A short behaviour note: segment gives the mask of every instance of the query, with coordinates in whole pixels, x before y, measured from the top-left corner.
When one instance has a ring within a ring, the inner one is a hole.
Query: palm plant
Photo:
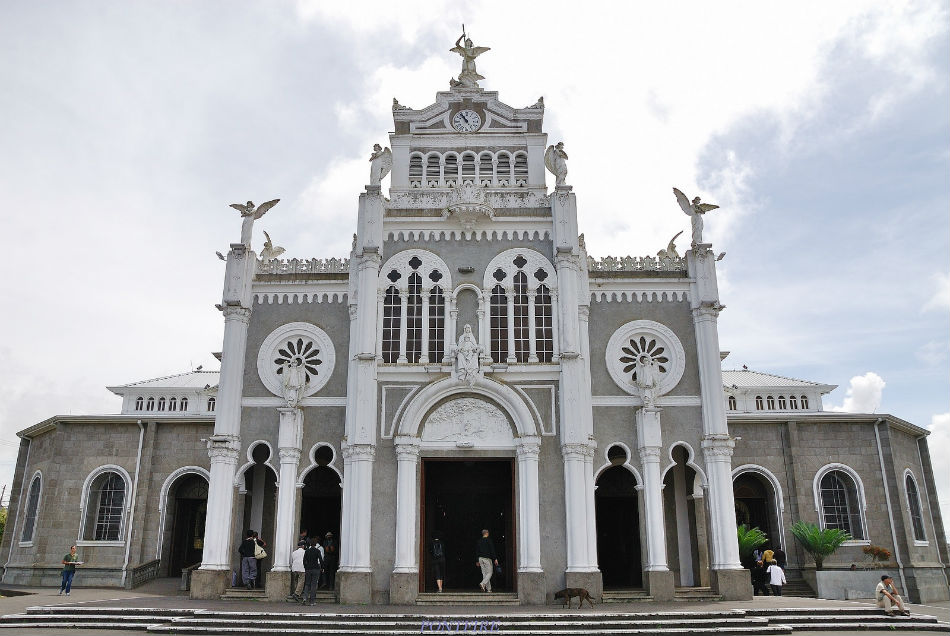
[[[737,535],[740,559],[742,563],[750,563],[754,549],[766,543],[768,539],[764,532],[756,527],[750,528],[744,524],[737,527]]]
[[[806,552],[815,560],[816,570],[822,570],[824,559],[834,553],[843,543],[852,539],[851,535],[843,530],[831,528],[820,529],[816,524],[799,521],[792,525],[790,529],[794,537]]]

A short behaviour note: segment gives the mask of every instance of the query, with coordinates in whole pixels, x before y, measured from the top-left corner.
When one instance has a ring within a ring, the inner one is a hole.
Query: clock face
[[[452,119],[453,127],[460,132],[476,132],[481,126],[482,122],[480,116],[474,111],[467,108],[456,113]]]

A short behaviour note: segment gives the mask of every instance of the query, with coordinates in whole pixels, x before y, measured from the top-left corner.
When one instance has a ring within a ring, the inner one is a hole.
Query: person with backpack
[[[432,565],[433,571],[436,581],[439,593],[443,592],[443,584],[446,562],[444,546],[439,537],[435,537],[431,547]]]
[[[303,591],[303,596],[300,600],[301,604],[306,603],[311,606],[315,605],[316,593],[320,578],[321,570],[324,562],[321,552],[318,548],[318,542],[314,538],[304,553],[303,559],[303,563],[305,571],[305,581]]]
[[[241,558],[241,577],[243,585],[249,590],[254,587],[257,576],[257,560],[254,555],[258,545],[255,539],[255,532],[251,530],[247,530],[246,537],[239,547],[238,551]]]

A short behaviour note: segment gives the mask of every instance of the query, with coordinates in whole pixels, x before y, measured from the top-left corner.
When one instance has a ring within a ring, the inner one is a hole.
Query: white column
[[[540,438],[535,436],[523,437],[517,448],[518,460],[519,494],[519,537],[518,544],[520,559],[518,572],[541,572],[541,551],[539,481],[539,464]]]
[[[559,325],[559,318],[558,295],[556,289],[551,289],[550,295],[551,297],[552,341],[552,362],[558,362],[560,358]]]
[[[372,476],[376,445],[366,444],[351,445],[343,443],[342,452],[344,459],[344,498],[343,503],[344,517],[341,532],[340,545],[341,571],[358,572],[372,572],[370,557],[371,551]]]
[[[508,355],[506,361],[509,365],[518,362],[515,354],[514,317],[514,288],[505,288],[507,303],[507,326],[508,348]]]
[[[483,292],[480,298],[479,296],[476,312],[476,315],[478,324],[479,342],[484,348],[483,358],[491,358],[491,350],[489,321],[486,317],[486,298],[491,298]]]
[[[421,291],[422,307],[421,349],[421,356],[419,362],[423,364],[428,364],[429,360],[428,356],[429,352],[429,297],[430,291]]]
[[[416,527],[417,501],[417,484],[416,477],[419,458],[418,439],[397,437],[395,445],[397,457],[396,512],[396,540],[394,572],[413,573],[418,572],[418,560]]]
[[[701,443],[706,462],[708,489],[709,532],[711,536],[711,569],[742,569],[739,559],[738,546],[735,536],[735,509],[731,468],[731,459],[735,442],[729,435],[706,435]]]
[[[587,513],[586,518],[587,526],[588,548],[587,546],[588,564],[590,567],[599,569],[597,543],[596,520],[595,493],[595,487],[593,467],[594,452],[590,452],[585,458],[586,503],[587,509]],[[592,447],[595,442],[591,441]]]
[[[377,333],[376,356],[378,362],[383,362],[383,336],[385,291],[380,289],[377,294]]]
[[[289,571],[291,554],[297,534],[295,530],[296,509],[296,483],[299,461],[301,453],[303,414],[300,408],[279,408],[278,451],[280,462],[275,532],[273,554],[273,571]]]
[[[646,526],[647,548],[646,571],[668,571],[664,522],[664,514],[662,498],[662,484],[660,468],[660,458],[661,444],[659,414],[661,409],[657,408],[642,407],[637,412],[636,416],[638,432],[638,448],[643,474],[644,521]]]
[[[238,461],[240,446],[240,438],[236,436],[213,435],[207,444],[210,461],[210,473],[207,506],[207,518],[216,522],[207,524],[205,531],[203,557],[201,569],[210,570],[230,570],[232,558],[230,546],[230,536],[234,487],[233,483]]]
[[[538,362],[536,336],[537,329],[536,326],[536,311],[535,307],[536,291],[529,291],[527,292],[528,302],[529,343],[529,353],[528,362]]]
[[[458,312],[456,295],[454,293],[447,294],[448,310],[448,314],[446,324],[444,354],[442,364],[451,364],[452,360],[450,354],[450,346],[456,341],[457,323]]]
[[[567,572],[584,572],[596,570],[596,566],[592,569],[588,551],[589,546],[587,533],[588,529],[587,516],[588,512],[587,497],[587,480],[584,475],[587,455],[593,455],[593,450],[587,443],[568,443],[561,446],[564,463],[565,495],[565,512],[567,520]]]
[[[404,290],[400,289],[400,303],[401,309],[400,332],[400,343],[399,356],[397,360],[397,364],[408,364],[407,351],[407,341],[408,317],[407,313],[408,299],[408,290]]]
[[[674,497],[680,577],[680,586],[695,586],[693,575],[692,548],[687,497],[691,492],[687,493],[686,477],[684,464],[677,462],[672,469],[673,473]]]

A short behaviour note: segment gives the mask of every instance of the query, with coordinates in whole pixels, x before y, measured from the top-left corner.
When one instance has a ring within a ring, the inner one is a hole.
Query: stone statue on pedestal
[[[279,198],[264,203],[256,207],[252,201],[248,201],[246,205],[238,204],[229,205],[240,212],[243,220],[242,226],[240,243],[250,249],[254,221],[260,218],[270,209],[279,202]]]
[[[559,141],[556,145],[552,145],[547,148],[544,157],[545,166],[556,178],[556,186],[560,186],[565,185],[566,177],[568,172],[567,167],[567,162],[568,156],[564,149],[564,143]]]
[[[650,354],[642,353],[636,358],[636,384],[640,391],[643,402],[643,406],[649,408],[654,408],[659,384],[659,375],[656,362]]]
[[[373,152],[369,160],[371,164],[370,186],[379,186],[383,178],[388,175],[392,168],[393,162],[392,153],[388,147],[384,148],[378,144],[374,144]]]
[[[456,373],[458,379],[472,387],[480,374],[480,355],[484,348],[476,342],[470,325],[466,324],[458,341],[453,347],[456,359]]]
[[[273,245],[272,241],[267,232],[264,232],[265,238],[265,243],[260,255],[262,261],[267,262],[276,259],[285,252],[285,248]]]
[[[700,197],[696,197],[690,202],[687,196],[681,191],[674,187],[673,191],[682,210],[691,218],[692,234],[692,245],[695,246],[703,243],[702,235],[703,227],[703,221],[702,217],[705,213],[718,208],[720,206],[714,204],[702,203]]]
[[[462,70],[457,80],[453,78],[450,81],[450,87],[475,88],[479,88],[478,81],[485,78],[476,72],[475,58],[491,49],[488,47],[475,47],[471,39],[467,38],[463,27],[463,33],[458,39],[454,46],[450,51],[459,54],[463,59],[463,63]]]
[[[297,358],[283,362],[281,372],[284,396],[290,408],[296,408],[302,398],[307,382],[305,368],[301,359]]]

